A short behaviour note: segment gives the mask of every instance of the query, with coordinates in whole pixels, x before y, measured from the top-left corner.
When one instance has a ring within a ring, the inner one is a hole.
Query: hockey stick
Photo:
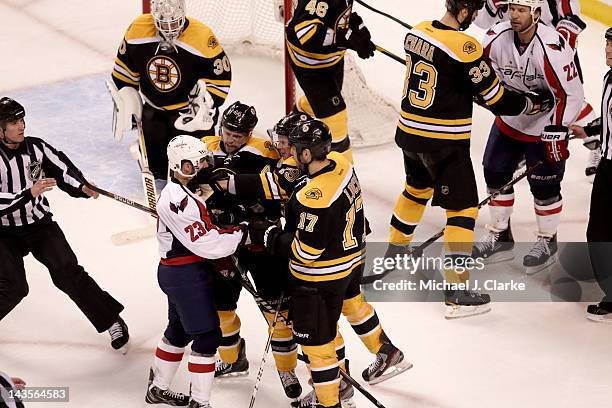
[[[264,313],[264,310],[270,313],[274,313],[274,310],[268,302],[262,299],[256,290],[248,279],[244,270],[239,264],[237,259],[233,254],[232,258],[239,273],[238,279],[241,286],[247,290],[253,297],[261,312]],[[366,390],[353,378],[345,371],[341,368],[339,368],[340,375],[349,383],[377,407],[382,408],[387,408],[381,403],[375,397]],[[281,314],[278,315],[279,320],[289,327],[291,326],[291,322]],[[298,355],[298,358],[302,361],[306,362],[305,356]],[[235,274],[226,277],[230,278],[236,275]]]
[[[256,379],[251,397],[249,408],[253,408],[261,379],[263,374],[265,362],[270,348],[275,329],[282,305],[284,297],[284,293],[282,291],[281,293],[276,311],[271,326],[270,331],[261,361],[259,370]]]
[[[542,161],[538,161],[532,166],[526,170],[521,174],[504,185],[499,189],[488,196],[478,204],[478,209],[479,209],[486,205],[505,190],[511,187],[529,175],[538,167],[544,163]],[[420,257],[425,249],[444,235],[444,228],[437,233],[413,249],[409,256],[416,257]],[[395,268],[391,269],[387,269],[380,273],[361,277],[361,285],[370,285],[377,281],[382,279],[390,273],[396,270]]]
[[[403,26],[408,29],[414,28],[410,25],[387,13],[377,9],[360,0],[355,0],[355,2],[374,12],[390,19]]]
[[[156,210],[124,197],[117,194],[113,193],[91,184],[92,183],[87,183],[88,187],[93,190],[100,194],[132,207],[148,213],[153,217],[157,217]]]
[[[400,57],[393,53],[377,45],[376,46],[376,50],[389,57],[394,60],[395,60],[403,65],[407,64],[406,63],[406,61]]]
[[[154,177],[149,168],[148,159],[145,142],[144,135],[142,128],[142,124],[140,120],[137,121],[137,126],[139,137],[139,142],[140,160],[142,181],[145,194],[145,198],[148,206],[151,210],[156,211],[156,206],[157,194]]]

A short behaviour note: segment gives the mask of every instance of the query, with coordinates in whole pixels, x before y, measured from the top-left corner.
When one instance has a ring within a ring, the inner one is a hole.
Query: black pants
[[[598,166],[592,190],[590,209],[590,215],[587,230],[587,240],[589,243],[589,250],[591,262],[595,276],[599,284],[605,295],[602,301],[606,303],[604,306],[608,309],[612,310],[612,258],[610,255],[612,248],[612,161],[607,159],[603,158]]]
[[[62,231],[57,223],[48,219],[33,225],[14,228],[9,231],[0,228],[0,321],[27,295],[29,290],[25,272],[23,258],[30,253],[48,269],[53,283],[71,298],[94,326],[99,333],[109,329],[111,325],[117,321],[119,313],[123,310],[123,306],[107,293],[100,288],[97,284],[79,264]]]

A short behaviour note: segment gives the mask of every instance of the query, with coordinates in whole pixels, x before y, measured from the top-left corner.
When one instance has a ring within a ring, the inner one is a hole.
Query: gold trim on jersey
[[[115,59],[115,64],[113,73],[115,73],[118,75],[114,75],[119,79],[137,85],[138,85],[140,78],[140,74],[131,70],[126,64],[117,57]]]
[[[482,46],[476,39],[462,32],[449,29],[439,29],[432,26],[432,21],[425,21],[416,25],[410,33],[436,46],[454,59],[461,62],[468,63],[478,60],[483,54]]]
[[[297,259],[302,262],[308,264],[317,260],[324,251],[324,249],[317,249],[310,246],[300,241],[299,234],[298,230],[294,239],[291,245],[292,252]]]
[[[223,80],[204,78],[199,78],[205,81],[207,90],[209,93],[214,94],[224,99],[226,98],[229,92],[231,84],[231,80]]]
[[[313,178],[309,179],[307,184],[299,191],[296,198],[303,205],[308,208],[326,208],[332,205],[341,194],[344,189],[349,183],[355,174],[353,167],[345,156],[337,152],[330,152],[327,157],[330,160],[336,163],[335,169],[320,174]]]
[[[294,28],[294,30],[298,39],[302,45],[306,43],[316,32],[318,28],[317,25],[321,25],[323,23],[317,19],[311,19],[313,20],[308,20],[298,24]]]
[[[240,152],[249,152],[259,156],[265,157],[272,160],[279,160],[280,156],[269,139],[252,135],[248,140],[246,144],[237,151]],[[212,151],[214,155],[226,155],[221,148],[222,136],[205,136],[200,139],[207,145],[208,150]]]
[[[341,279],[347,276],[357,267],[365,262],[365,250],[361,250],[343,257],[330,260],[318,261],[310,262],[305,265],[292,260],[290,261],[289,268],[292,275],[299,279],[312,282],[336,280]]]
[[[287,41],[287,46],[288,53],[293,62],[298,66],[304,68],[316,69],[329,67],[334,65],[340,61],[344,56],[346,49],[331,53],[323,54],[304,51]]]
[[[279,176],[274,172],[266,172],[260,174],[261,183],[264,193],[266,199],[271,200],[286,200],[288,197],[287,193],[281,186],[278,180]]]
[[[437,139],[456,140],[469,139],[471,135],[471,118],[459,119],[439,119],[430,117],[426,117],[406,112],[402,110],[398,125],[401,130],[408,134]]]
[[[210,27],[198,20],[191,17],[188,17],[189,24],[186,30],[182,32],[176,41],[175,40],[176,45],[195,55],[208,59],[215,58],[224,51],[221,45]]]
[[[152,39],[157,38],[158,42],[160,39],[157,32],[152,15],[150,14],[144,14],[137,17],[132,23],[127,30],[125,36],[125,42],[132,43],[135,39],[137,44],[139,40],[147,39]]]
[[[488,88],[480,93],[484,100],[487,106],[493,105],[501,99],[504,93],[505,89],[497,77],[496,77],[492,85]]]

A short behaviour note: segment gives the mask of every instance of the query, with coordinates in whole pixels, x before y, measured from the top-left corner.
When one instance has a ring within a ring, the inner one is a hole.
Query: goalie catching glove
[[[351,49],[357,52],[358,56],[363,59],[366,59],[372,57],[376,48],[375,44],[371,40],[370,32],[364,24],[362,18],[357,13],[353,12],[350,16],[348,28],[342,29],[338,29],[336,41],[338,47]]]
[[[569,140],[569,129],[565,126],[549,125],[545,127],[540,139],[544,144],[547,160],[552,163],[566,161],[570,155],[568,148]]]
[[[214,101],[209,93],[206,89],[206,82],[203,80],[199,80],[190,92],[189,97],[190,103],[185,112],[180,113],[174,124],[176,129],[188,132],[205,131],[211,130],[214,126],[217,115],[217,109],[214,105]]]
[[[124,132],[133,130],[133,125],[141,122],[142,112],[143,106],[141,97],[137,89],[129,86],[126,86],[118,90],[114,83],[110,81],[106,81],[106,85],[111,95],[114,104],[113,117],[113,136],[116,141],[122,140]]]

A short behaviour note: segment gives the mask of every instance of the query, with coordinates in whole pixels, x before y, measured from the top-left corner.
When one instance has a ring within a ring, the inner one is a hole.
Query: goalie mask
[[[186,19],[185,4],[185,0],[151,0],[151,13],[153,17],[155,26],[162,37],[167,41],[171,43],[179,36],[185,24]]]
[[[169,143],[167,148],[168,164],[169,170],[182,176],[189,179],[194,177],[201,168],[205,161],[211,167],[213,162],[212,154],[201,140],[195,137],[187,135],[180,135],[173,138]],[[193,167],[193,173],[189,174],[183,173],[183,165],[188,161]]]

